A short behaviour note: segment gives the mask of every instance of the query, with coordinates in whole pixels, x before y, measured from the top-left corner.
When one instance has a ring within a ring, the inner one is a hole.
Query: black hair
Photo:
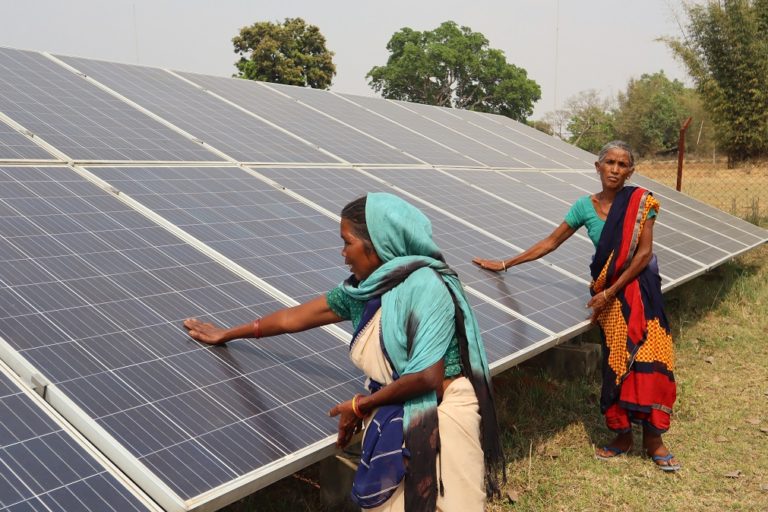
[[[347,220],[351,225],[352,232],[355,236],[363,241],[367,249],[374,250],[373,244],[367,226],[365,213],[366,209],[366,196],[362,196],[348,203],[341,211],[341,218]]]

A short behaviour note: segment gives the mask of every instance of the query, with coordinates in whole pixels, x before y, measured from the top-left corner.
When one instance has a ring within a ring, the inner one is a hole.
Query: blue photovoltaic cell
[[[414,164],[418,162],[397,149],[389,147],[373,138],[278,93],[274,90],[248,80],[217,77],[187,73],[179,74],[213,92],[335,155],[350,163],[379,163]]]
[[[71,158],[78,160],[222,161],[216,155],[98,88],[94,85],[40,54],[33,52],[0,48],[0,111]]]
[[[571,155],[570,167],[574,169],[594,169],[594,162],[598,159],[595,155],[555,137],[546,134],[536,129],[511,119],[505,116],[466,111],[458,111],[461,116],[474,119],[478,117],[493,121],[504,126],[509,130],[520,136],[537,151],[563,163],[569,162],[564,155]]]
[[[341,255],[342,242],[337,222],[238,168],[165,168],[89,168],[90,171],[245,268],[298,301],[302,302],[326,293],[350,275]]]
[[[2,167],[0,177],[0,335],[185,501],[242,475],[244,466],[250,471],[271,463],[277,464],[296,449],[328,438],[336,432],[336,422],[325,414],[330,406],[359,392],[363,380],[348,361],[346,343],[321,330],[255,341],[243,341],[211,349],[189,339],[180,324],[185,317],[196,316],[230,326],[245,322],[281,307],[270,297],[67,168]],[[240,459],[235,466],[223,449],[236,435]]]
[[[528,148],[526,141],[516,142],[512,132],[504,129],[487,129],[480,125],[468,122],[458,114],[458,109],[403,102],[398,102],[404,106],[436,122],[455,130],[460,133],[480,141],[510,156],[520,163],[516,167],[543,169],[561,169],[569,166],[561,163],[556,159],[547,157]]]
[[[0,121],[0,160],[11,159],[54,160],[54,157],[26,137],[17,132],[4,123]]]
[[[470,227],[419,203],[408,197],[403,197],[421,208],[432,221],[434,238],[444,253],[447,263],[458,272],[463,283],[484,294],[554,332],[558,332],[569,329],[584,320],[584,305],[588,299],[587,286],[565,275],[552,271],[540,262],[533,262],[505,274],[494,274],[480,269],[471,263],[472,257],[487,254],[508,254],[512,249]],[[347,169],[258,169],[264,174],[287,188],[332,211],[340,210],[348,200],[375,191],[396,192],[391,188],[356,171]],[[536,335],[529,338],[513,341],[526,346],[538,340]],[[498,327],[497,322],[491,324],[480,322],[482,330],[493,330]],[[506,348],[515,337],[513,333],[506,332]],[[339,187],[337,183],[344,183],[344,188]],[[409,171],[417,174],[423,170]],[[514,351],[504,353],[509,356]]]
[[[238,161],[251,162],[268,162],[317,163],[338,162],[338,160],[246,113],[161,69],[151,68],[69,57],[59,57],[64,61],[119,93],[228,155]]]
[[[359,129],[432,165],[463,166],[470,166],[478,164],[463,156],[450,146],[423,137],[419,133],[392,121],[349,101],[338,95],[312,88],[289,86],[278,84],[268,84],[274,88],[346,123]]]
[[[477,141],[454,130],[430,120],[408,108],[402,108],[401,103],[377,98],[343,94],[342,96],[361,106],[369,109],[435,141],[439,142],[452,148],[468,158],[475,161],[475,165],[510,168],[530,168],[530,166],[519,161],[507,154],[486,144],[482,141]]]
[[[423,199],[439,206],[449,212],[513,244],[521,249],[526,249],[549,234],[555,227],[552,223],[525,212],[495,197],[433,169],[414,170],[375,169],[369,172]],[[592,243],[584,239],[572,237],[556,251],[546,256],[545,260],[587,280],[589,279],[588,267],[593,251]],[[490,258],[509,257],[516,253],[509,248],[505,253],[484,255]],[[524,186],[509,179],[509,185],[506,189],[524,189]],[[507,190],[494,190],[495,195],[503,197]]]
[[[0,511],[7,512],[15,511],[118,512],[144,511],[149,509],[143,504],[97,462],[37,404],[0,370]]]

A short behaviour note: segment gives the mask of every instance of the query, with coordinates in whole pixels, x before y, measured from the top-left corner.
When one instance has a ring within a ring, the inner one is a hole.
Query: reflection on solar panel
[[[0,433],[0,511],[62,511],[123,512],[157,510],[144,498],[140,498],[133,494],[109,472],[80,444],[53,419],[33,395],[20,389],[0,362],[0,414],[2,429]]]
[[[118,510],[133,494],[121,486],[130,478],[167,511],[214,510],[333,452],[336,426],[327,409],[361,390],[362,377],[347,360],[346,333],[337,327],[211,348],[189,340],[180,322],[191,315],[230,326],[321,294],[345,278],[337,214],[347,202],[370,191],[391,191],[418,205],[432,219],[434,235],[448,262],[459,273],[477,314],[492,368],[496,373],[588,328],[586,308],[592,243],[579,233],[547,258],[495,275],[471,265],[472,256],[511,256],[551,232],[577,197],[598,190],[593,155],[500,116],[231,79],[0,49],[0,356],[17,374],[14,379],[45,390],[45,399],[120,469],[116,478],[89,460],[77,481],[58,478],[63,483],[46,494],[36,477],[15,466],[15,450],[30,449],[42,439],[65,439],[48,427],[35,432],[39,414],[16,413],[18,392],[6,393],[0,380],[0,408],[7,406],[33,435],[8,444],[0,428],[0,509],[75,510],[68,496],[89,496],[92,488]],[[670,288],[768,240],[768,232],[636,175],[632,180],[653,190],[663,205],[654,236],[666,288]],[[58,441],[41,447],[69,460],[71,443]]]

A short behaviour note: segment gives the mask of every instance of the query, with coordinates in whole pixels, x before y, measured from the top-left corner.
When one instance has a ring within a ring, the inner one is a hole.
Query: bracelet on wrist
[[[260,317],[253,322],[253,337],[256,338],[261,338],[261,334]]]
[[[356,417],[360,419],[363,419],[365,415],[360,411],[358,402],[360,397],[363,395],[359,394],[356,394],[352,399],[352,410]]]

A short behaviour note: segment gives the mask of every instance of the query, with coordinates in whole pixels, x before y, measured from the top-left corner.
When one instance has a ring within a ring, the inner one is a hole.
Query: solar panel
[[[477,165],[477,163],[465,157],[448,145],[427,138],[405,126],[397,123],[351,102],[341,96],[314,89],[289,86],[278,84],[268,84],[268,86],[284,93],[367,133],[373,134],[378,138],[430,164],[436,165],[457,166]]]
[[[633,181],[640,185],[653,190],[655,195],[665,200],[666,207],[680,216],[715,230],[750,247],[765,242],[766,230],[683,194],[667,186],[642,176],[633,175]]]
[[[163,70],[159,69],[69,57],[58,57],[62,60],[126,97],[148,109],[238,161],[251,162],[288,162],[299,163],[322,162],[338,162],[338,160],[317,150],[312,146],[211,95]]]
[[[382,170],[376,169],[369,172],[383,179],[445,209],[453,214],[510,242],[521,249],[529,247],[552,231],[555,227],[546,220],[515,207],[514,202],[506,202],[458,181],[438,171],[425,169],[418,172],[409,172],[405,170]],[[571,238],[556,251],[547,256],[546,260],[571,273],[588,280],[587,266],[594,251],[591,242],[581,238]],[[514,193],[514,183],[511,181],[507,193]],[[522,194],[531,194],[524,187],[518,186]],[[510,254],[488,255],[488,257],[502,257]],[[462,198],[460,203],[454,200],[457,196]]]
[[[204,161],[220,160],[214,154],[96,87],[40,54],[27,51],[0,48],[0,111],[74,160],[139,160]]]
[[[158,509],[144,497],[139,497],[134,489],[130,490],[102,465],[103,459],[96,460],[93,450],[87,449],[57,422],[50,414],[50,408],[40,403],[41,399],[23,389],[4,365],[0,363],[0,471],[0,510],[9,512],[32,511],[48,511],[137,512]]]
[[[394,121],[424,136],[453,148],[464,156],[473,160],[480,166],[523,168],[530,168],[530,166],[519,161],[504,152],[494,148],[484,142],[473,139],[443,125],[436,123],[413,111],[408,108],[404,108],[397,102],[375,98],[342,94],[341,96]]]
[[[479,254],[505,254],[513,250],[509,246],[452,217],[423,204],[415,203],[423,207],[432,222],[435,241],[444,252],[447,261],[459,274],[464,285],[484,297],[527,318],[550,332],[559,334],[568,331],[585,320],[584,307],[588,299],[586,284],[566,275],[551,272],[547,266],[540,262],[534,262],[502,276],[490,274],[472,264],[471,259]],[[397,193],[409,201],[414,199],[370,177],[350,169],[318,169],[317,172],[297,169],[258,169],[261,173],[291,190],[332,211],[339,211],[350,199],[364,194],[369,191],[385,191]],[[535,339],[524,339],[519,342],[526,345],[535,343]],[[420,175],[426,170],[415,170],[408,174]],[[344,188],[340,189],[337,183],[344,183]],[[492,329],[496,326],[480,326]]]
[[[517,167],[522,167],[542,169],[561,169],[569,167],[568,163],[561,163],[558,158],[559,155],[548,156],[528,148],[531,144],[525,144],[526,141],[517,142],[510,131],[499,129],[488,129],[475,123],[468,122],[457,114],[457,109],[448,108],[419,104],[413,104],[405,102],[396,102],[399,104],[422,115],[431,120],[484,143],[510,156],[520,163]]]
[[[52,156],[29,139],[14,130],[4,123],[0,121],[0,160],[55,160]]]
[[[206,493],[206,500],[233,490],[216,488],[251,471],[245,482],[257,480],[260,468],[295,463],[293,452],[316,443],[330,448],[336,424],[326,413],[329,408],[359,389],[363,381],[346,357],[346,344],[323,330],[212,349],[190,340],[181,327],[182,318],[193,315],[226,324],[240,323],[280,307],[274,299],[121,202],[66,168],[2,167],[0,173],[2,260],[0,267],[0,332],[11,347],[67,396],[106,434],[92,442],[107,450],[117,440],[142,467],[174,492],[179,504]],[[230,456],[232,451],[240,452],[236,463]]]
[[[169,167],[143,168],[89,168],[90,171],[245,268],[298,301],[305,301],[327,292],[350,275],[339,252],[341,246],[338,221],[327,217],[269,185],[239,168],[181,168]]]
[[[571,169],[594,169],[595,156],[587,152],[526,125],[504,116],[467,110],[454,109],[451,113],[471,124],[493,133],[500,137],[525,147],[527,150],[543,156],[547,160],[553,161]],[[543,168],[551,168],[552,164],[546,164]]]
[[[370,136],[356,130],[279,93],[274,90],[248,80],[232,79],[187,73],[180,73],[180,75],[275,124],[331,153],[351,163],[394,163],[413,164],[418,162],[398,149],[390,147]]]

